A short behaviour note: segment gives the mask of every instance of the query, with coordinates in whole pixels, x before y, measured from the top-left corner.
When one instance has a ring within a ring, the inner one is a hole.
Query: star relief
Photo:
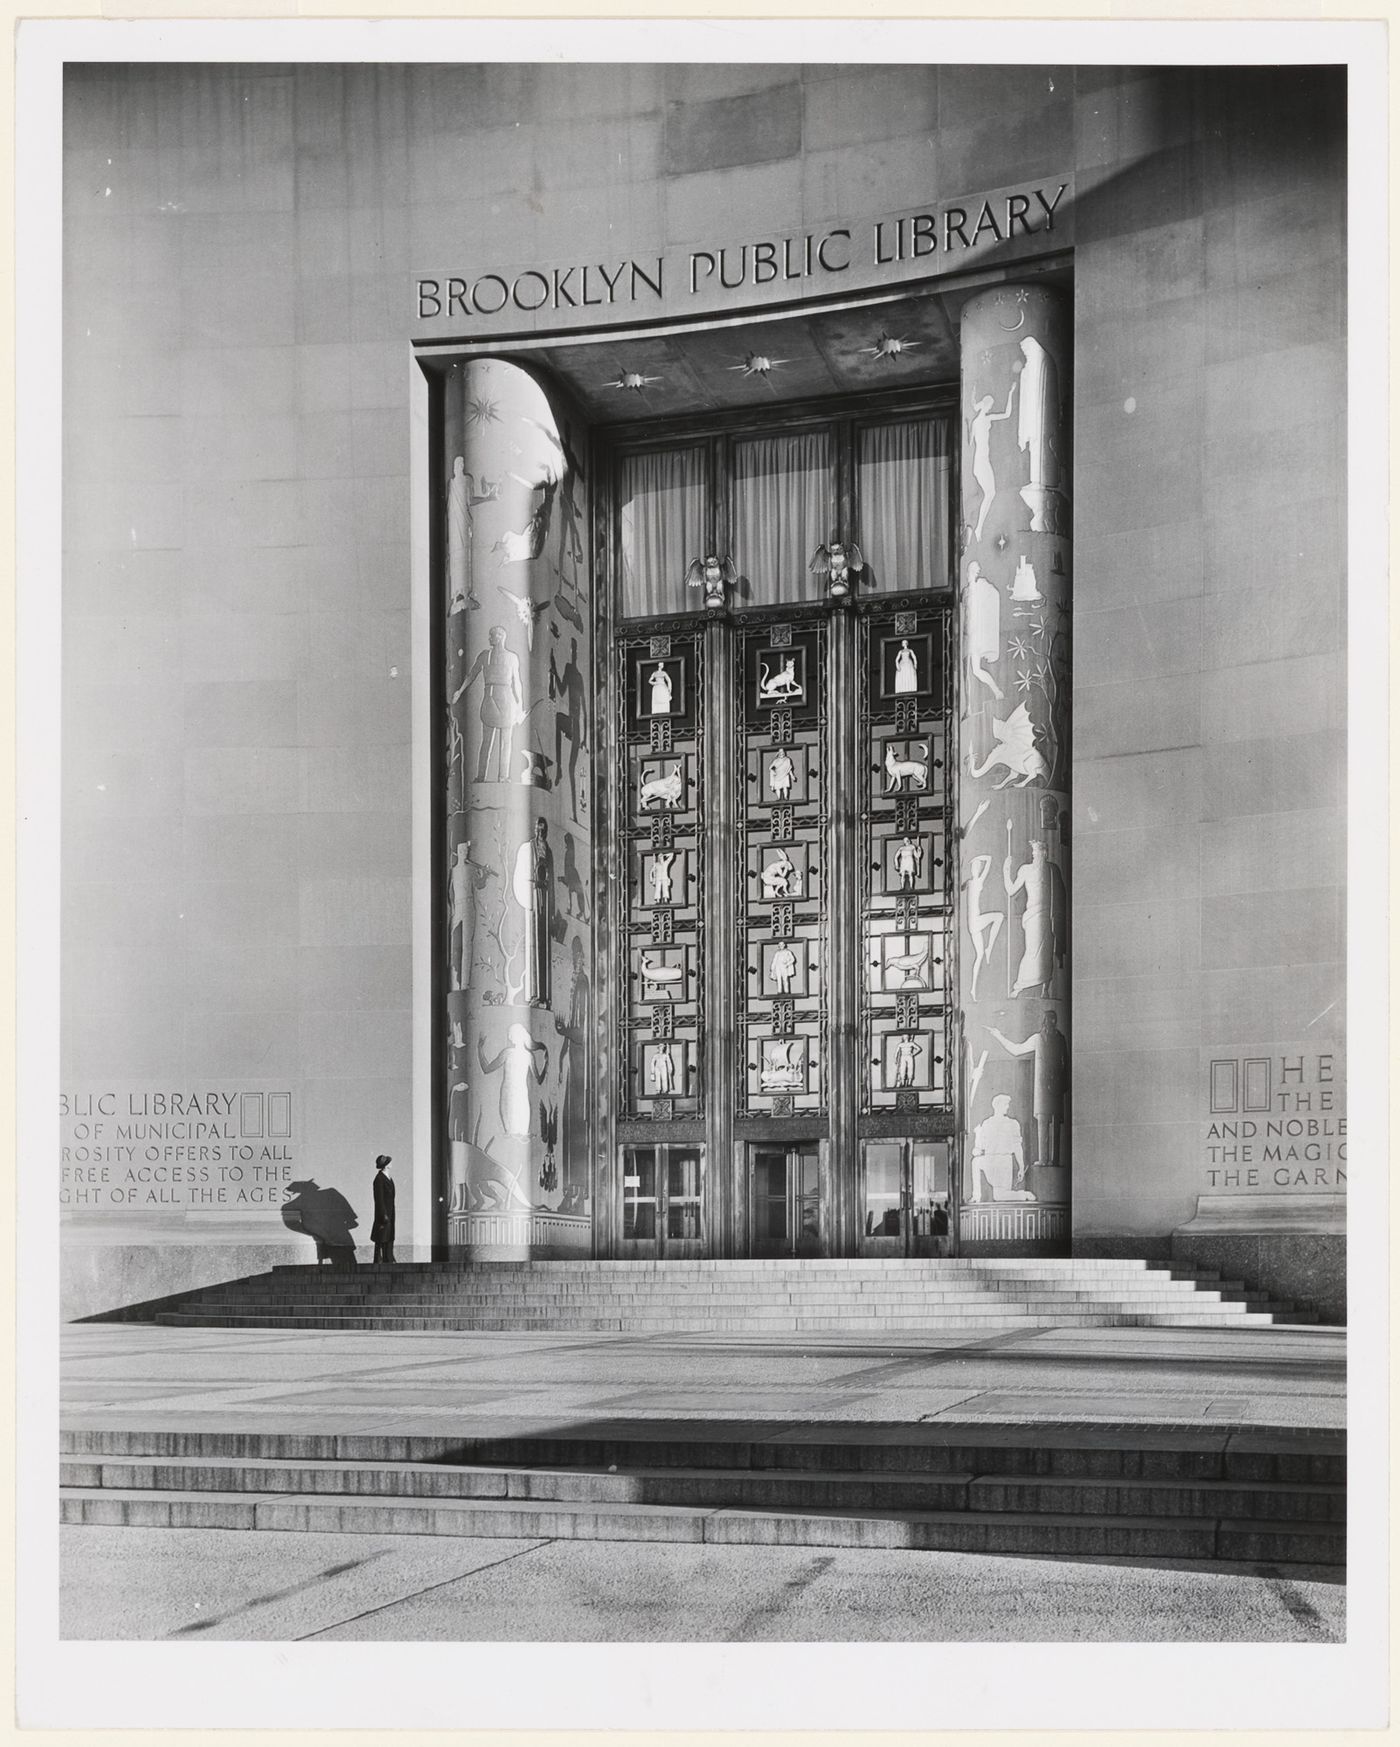
[[[486,425],[500,421],[499,403],[485,396],[468,400],[465,411],[466,420],[471,426]]]
[[[621,369],[617,378],[607,382],[603,386],[641,394],[649,385],[662,381],[660,376],[644,374],[633,370]]]
[[[999,535],[994,543],[998,551],[1004,551],[1009,543],[1007,536],[1004,534]]]
[[[861,348],[863,354],[873,356],[876,360],[892,361],[908,350],[921,345],[921,341],[898,335],[894,335],[883,329],[874,345]]]
[[[774,358],[758,353],[749,353],[742,363],[727,367],[731,371],[741,372],[746,378],[755,376],[766,378],[772,370],[791,361],[787,359]]]

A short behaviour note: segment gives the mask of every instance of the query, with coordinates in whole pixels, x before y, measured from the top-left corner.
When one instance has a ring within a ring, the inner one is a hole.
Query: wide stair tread
[[[91,1525],[934,1549],[1005,1554],[1309,1564],[1341,1569],[1345,1559],[1345,1438],[1343,1433],[1279,1427],[895,1424],[795,1428],[780,1422],[641,1422],[618,1420],[569,1431],[468,1431],[465,1436],[69,1427],[60,1433],[61,1519]]]
[[[1133,1557],[1319,1564],[1340,1564],[1343,1543],[1341,1526],[1258,1519],[1094,1516],[1082,1519],[1049,1512],[956,1510],[891,1512],[810,1508],[783,1510],[676,1504],[618,1503],[604,1506],[543,1499],[387,1499],[377,1497],[70,1488],[61,1493],[61,1520],[71,1523],[352,1533],[456,1535],[489,1538],[535,1538],[890,1548],[1087,1557]]]
[[[568,1329],[586,1332],[812,1334],[867,1329],[874,1333],[990,1333],[1039,1327],[1256,1327],[1318,1320],[1308,1308],[1280,1304],[1207,1270],[1150,1264],[1137,1259],[956,1258],[943,1260],[701,1261],[670,1264],[613,1262],[421,1263],[376,1264],[345,1271],[298,1263],[194,1293],[154,1314],[160,1325],[364,1331],[376,1328],[452,1332]]]

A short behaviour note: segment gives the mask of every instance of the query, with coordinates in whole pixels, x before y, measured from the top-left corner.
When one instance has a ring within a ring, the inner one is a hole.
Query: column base
[[[1070,1209],[1068,1205],[1046,1205],[1033,1202],[993,1201],[982,1203],[964,1203],[959,1212],[959,1253],[970,1256],[1068,1256],[1070,1252]]]

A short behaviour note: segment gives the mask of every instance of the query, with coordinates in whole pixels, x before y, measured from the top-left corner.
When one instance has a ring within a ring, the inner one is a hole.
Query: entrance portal
[[[1069,1240],[1070,497],[1066,309],[1051,288],[1006,285],[960,298],[961,406],[953,388],[954,330],[940,356],[929,331],[918,383],[887,383],[878,345],[854,349],[848,318],[806,357],[816,371],[785,376],[791,402],[715,363],[716,335],[675,339],[687,365],[643,378],[678,386],[654,419],[622,424],[616,398],[584,399],[592,440],[523,368],[484,356],[448,367],[442,389],[440,618],[445,816],[435,854],[441,885],[438,1103],[447,1139],[442,1221],[448,1243],[477,1255],[701,1256],[1059,1253]],[[819,315],[783,327],[793,345],[825,330]],[[937,310],[911,299],[910,322]]]

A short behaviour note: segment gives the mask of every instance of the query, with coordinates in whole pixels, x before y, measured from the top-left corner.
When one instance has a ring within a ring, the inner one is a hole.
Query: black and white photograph
[[[37,1728],[1373,1728],[1385,1722],[1387,708],[1385,28],[1361,24],[267,22],[26,22],[18,46],[20,1721]]]

